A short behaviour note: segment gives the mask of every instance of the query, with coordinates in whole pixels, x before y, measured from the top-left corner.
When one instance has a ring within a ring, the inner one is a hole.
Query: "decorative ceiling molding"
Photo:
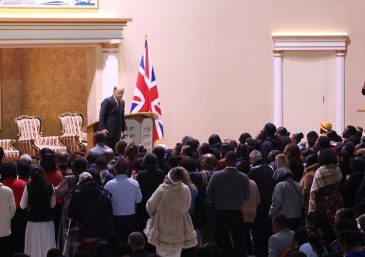
[[[0,46],[11,45],[30,45],[55,44],[88,44],[105,43],[116,44],[120,43],[123,38],[122,32],[127,23],[132,21],[132,19],[114,18],[0,18]]]
[[[335,35],[327,34],[329,35],[303,35],[297,34],[289,35],[281,34],[276,34],[272,36],[274,43],[274,51],[346,51],[349,43],[349,39],[347,35],[343,34]]]

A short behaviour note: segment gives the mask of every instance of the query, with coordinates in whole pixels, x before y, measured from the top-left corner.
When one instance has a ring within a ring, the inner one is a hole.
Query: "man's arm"
[[[245,182],[244,188],[245,192],[244,193],[245,195],[244,199],[247,200],[249,199],[251,191],[250,193],[250,185],[249,180],[247,176],[245,176],[245,177],[244,184]]]
[[[121,103],[122,103],[121,109],[122,113],[121,125],[121,129],[123,133],[126,132],[126,126],[125,117],[125,113],[124,106],[125,108],[125,103],[122,99]]]
[[[209,182],[206,189],[206,195],[208,202],[212,202],[213,200],[215,188],[215,181],[216,177],[215,175],[217,174],[213,174],[210,180],[209,181]]]
[[[101,104],[101,107],[99,115],[99,129],[102,130],[107,129],[106,126],[109,113],[110,109],[110,105],[108,100],[106,99],[105,98]]]

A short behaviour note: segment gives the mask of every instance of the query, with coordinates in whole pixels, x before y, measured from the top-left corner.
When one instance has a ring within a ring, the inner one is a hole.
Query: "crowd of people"
[[[340,136],[333,130],[330,122],[321,122],[319,133],[311,131],[305,136],[301,133],[290,134],[286,128],[267,123],[257,136],[252,137],[249,133],[242,133],[237,140],[231,139],[222,140],[216,133],[210,136],[207,143],[202,143],[190,136],[186,136],[171,149],[164,145],[157,145],[150,152],[142,145],[118,141],[113,150],[105,144],[105,132],[96,132],[94,136],[95,145],[85,157],[71,156],[66,152],[55,153],[47,148],[41,149],[39,162],[24,154],[16,163],[0,162],[0,255],[6,257],[86,256],[91,257],[141,257],[145,256],[178,257],[240,257],[253,255],[259,257],[294,257],[298,256],[317,257],[348,257],[365,256],[365,139],[362,128],[348,125]],[[5,154],[0,148],[0,159]]]

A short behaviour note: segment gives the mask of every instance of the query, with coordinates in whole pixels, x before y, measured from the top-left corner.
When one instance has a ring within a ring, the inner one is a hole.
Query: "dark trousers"
[[[244,221],[243,222],[242,212],[237,210],[215,210],[215,234],[216,242],[222,251],[225,257],[243,257],[247,256],[245,244]],[[233,246],[231,243],[230,238],[230,234],[232,236]]]
[[[0,251],[2,257],[11,257],[12,255],[11,250],[12,252],[11,245],[11,241],[10,236],[6,236],[8,237],[0,237],[0,245],[1,253]]]
[[[254,255],[258,257],[264,257],[268,256],[268,239],[272,233],[271,224],[269,221],[268,216],[268,211],[263,210],[259,208],[258,207],[256,217],[254,223],[252,227],[252,231],[254,247]]]
[[[129,234],[135,231],[136,231],[136,215],[128,215],[124,216],[113,216],[114,225],[115,233],[116,231],[117,240],[120,242],[127,242]]]
[[[24,252],[25,234],[26,226],[28,217],[28,213],[27,210],[24,210],[20,208],[18,208],[14,216],[11,221],[11,232],[12,230],[11,238],[12,250],[13,254],[19,252]]]
[[[245,226],[245,231],[244,229],[245,235],[245,237],[246,247],[248,255],[253,255],[254,251],[253,250],[253,245],[251,237],[252,223],[245,222],[244,224]]]

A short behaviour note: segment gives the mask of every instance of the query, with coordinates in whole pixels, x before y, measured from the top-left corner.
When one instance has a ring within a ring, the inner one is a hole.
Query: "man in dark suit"
[[[268,213],[271,205],[274,186],[273,171],[271,167],[265,163],[260,152],[257,150],[253,150],[249,155],[250,161],[252,166],[249,172],[249,178],[253,180],[256,184],[258,188],[260,194],[261,202],[257,208],[257,212],[255,220],[252,228],[252,232],[255,252],[255,256],[260,257],[266,257],[268,253],[268,239],[271,233],[271,223],[268,222]]]
[[[101,132],[103,132],[106,137],[106,141],[105,144],[114,150],[115,145],[120,139],[120,138],[125,136],[126,132],[126,125],[124,115],[124,111],[125,103],[122,99],[124,92],[124,88],[120,86],[116,86],[113,91],[113,95],[103,100],[100,111],[99,120],[99,128]]]
[[[249,198],[250,191],[249,180],[247,176],[236,169],[237,154],[233,151],[229,151],[225,156],[227,165],[226,169],[214,172],[207,186],[207,199],[215,204],[215,232],[216,242],[224,254],[225,257],[242,257],[247,256],[245,243],[244,222],[242,212],[243,202]],[[231,244],[229,233],[232,236],[233,246]]]

